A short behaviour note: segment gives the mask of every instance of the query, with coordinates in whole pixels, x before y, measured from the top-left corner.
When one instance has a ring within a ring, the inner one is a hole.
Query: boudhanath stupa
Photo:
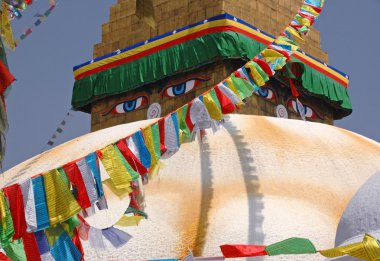
[[[235,112],[226,116],[211,128],[198,130],[191,142],[185,142],[180,138],[181,147],[171,155],[160,159],[148,179],[144,180],[143,203],[140,210],[147,214],[148,218],[139,221],[137,226],[117,226],[132,199],[115,192],[115,188],[104,185],[107,177],[102,176],[103,186],[108,205],[107,209],[85,210],[84,218],[88,226],[101,230],[114,226],[133,237],[126,243],[117,248],[107,243],[107,249],[87,240],[82,241],[86,260],[136,260],[183,259],[191,252],[194,257],[223,257],[219,245],[230,244],[266,246],[292,237],[307,238],[320,250],[360,242],[366,233],[378,238],[380,229],[377,205],[380,163],[380,143],[334,125],[334,120],[349,116],[353,112],[348,92],[349,75],[327,64],[329,55],[321,49],[321,34],[313,28],[305,41],[281,70],[253,92]],[[68,172],[67,165],[96,151],[101,160],[107,150],[101,149],[112,143],[125,155],[119,140],[131,136],[124,143],[144,165],[141,150],[132,148],[138,147],[135,133],[140,131],[148,142],[146,126],[155,126],[158,133],[163,134],[159,119],[173,112],[180,114],[172,124],[181,126],[185,113],[179,108],[196,100],[206,102],[208,97],[217,97],[213,88],[228,77],[265,49],[287,25],[304,1],[298,0],[233,0],[119,0],[111,7],[109,21],[102,26],[102,41],[94,46],[94,58],[74,68],[75,83],[71,102],[74,109],[91,115],[91,133],[70,141],[26,161],[5,172],[0,182],[2,187],[60,167]],[[327,260],[321,255],[305,254],[285,256],[252,258],[252,260]],[[113,179],[109,166],[101,161],[100,174],[109,173],[108,178]],[[169,130],[164,126],[164,140],[171,139],[166,136]],[[358,260],[345,256],[338,260]],[[186,259],[191,260],[222,260],[218,259]],[[155,143],[148,150],[156,150]],[[124,160],[123,164],[133,164]]]

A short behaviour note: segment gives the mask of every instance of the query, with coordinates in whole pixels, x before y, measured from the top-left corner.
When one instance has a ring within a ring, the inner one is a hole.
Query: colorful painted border
[[[204,35],[218,32],[229,31],[237,32],[245,35],[261,43],[268,45],[274,40],[273,36],[264,32],[257,28],[239,19],[228,14],[223,14],[211,18],[173,31],[150,39],[127,48],[95,59],[74,67],[74,76],[76,80],[95,74],[108,69],[113,68],[132,61],[168,48],[175,45],[197,38]],[[348,75],[324,63],[300,50],[293,54],[297,58],[314,69],[333,79],[345,87],[348,86],[349,79]]]

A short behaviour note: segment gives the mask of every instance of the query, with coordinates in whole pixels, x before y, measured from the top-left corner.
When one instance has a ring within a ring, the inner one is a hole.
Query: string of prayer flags
[[[270,245],[266,246],[254,245],[224,245],[220,246],[222,252],[224,257],[228,258],[249,257],[259,256],[263,256],[270,255],[268,256],[284,255],[307,254],[311,254],[316,253],[316,249],[310,240],[302,238],[290,238],[283,241]]]
[[[42,151],[44,151],[48,146],[51,147],[54,145],[56,140],[59,136],[63,132],[65,127],[67,123],[67,119],[69,116],[73,116],[72,110],[68,111],[70,112],[67,112],[64,118],[60,123],[59,125],[54,132],[48,141],[43,148]]]
[[[15,18],[19,19],[22,17],[21,12],[21,11],[25,11],[33,2],[32,0],[27,0],[15,1],[5,0],[3,1],[8,3],[7,4],[8,8],[7,9],[10,20],[12,20]]]
[[[56,6],[56,1],[52,1],[52,0],[50,2],[49,8],[42,14],[38,13],[34,16],[37,17],[37,20],[18,37],[14,42],[14,46],[17,47],[20,43],[22,41],[30,35],[36,27],[37,27],[44,21],[48,18],[55,8]]]
[[[335,258],[347,255],[362,260],[371,261],[380,260],[380,242],[369,234],[365,234],[362,242],[345,245],[330,249],[317,251],[314,245],[310,240],[302,238],[290,238],[274,244],[266,246],[254,245],[224,245],[220,246],[222,253],[225,258],[235,258],[250,257],[267,256],[290,255],[314,254],[318,253],[328,258]]]

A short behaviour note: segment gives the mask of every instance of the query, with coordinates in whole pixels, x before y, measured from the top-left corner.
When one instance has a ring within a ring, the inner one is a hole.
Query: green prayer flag
[[[184,134],[187,140],[191,135],[190,129],[188,127],[186,121],[186,117],[188,109],[188,104],[184,104],[186,105],[182,106],[181,118],[179,120],[179,128]]]
[[[160,136],[158,123],[156,123],[151,126],[151,127],[153,139],[154,145],[154,150],[156,159],[159,160],[161,158],[160,141]]]
[[[133,181],[137,180],[140,176],[130,165],[124,157],[116,145],[114,143],[114,146],[113,146],[118,155],[127,171],[130,174]]]
[[[222,110],[222,109],[219,101],[216,94],[215,89],[211,89],[210,92],[210,94],[213,100],[219,109],[221,112]]]
[[[7,246],[11,241],[12,237],[14,233],[14,228],[12,219],[10,211],[6,202],[5,197],[3,191],[0,191],[0,195],[1,207],[4,212],[5,216],[6,217],[2,217],[6,220],[2,220],[0,226],[0,238],[1,244],[3,248]]]
[[[64,231],[63,227],[59,224],[53,227],[50,227],[45,230],[45,234],[48,242],[51,248],[52,246],[53,248],[54,243],[58,240],[62,233],[64,233]]]
[[[269,256],[282,255],[304,254],[309,254],[316,253],[316,249],[312,242],[310,240],[302,238],[290,238],[283,241],[265,247],[265,249]]]
[[[60,175],[66,186],[70,189],[70,182],[66,175],[66,173],[63,168],[58,168],[58,171]]]
[[[241,95],[242,99],[252,96],[252,94],[254,90],[254,86],[245,80],[241,78],[236,77],[233,75],[231,75],[231,78],[234,85]]]
[[[6,256],[10,258],[13,261],[27,261],[24,248],[23,243],[21,239],[18,240],[15,240],[8,245],[3,248],[6,253]]]
[[[142,216],[146,219],[148,219],[148,215],[144,212],[140,210],[138,210],[132,207],[128,207],[128,208],[125,213],[126,214],[138,214]]]

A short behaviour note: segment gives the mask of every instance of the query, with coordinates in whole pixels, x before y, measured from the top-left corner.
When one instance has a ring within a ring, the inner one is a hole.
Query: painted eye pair
[[[303,105],[303,108],[299,108],[299,107],[295,99],[291,98],[292,99],[289,99],[287,103],[287,107],[298,114],[299,114],[301,109],[303,109],[305,114],[305,117],[313,119],[317,118],[318,116],[312,108],[306,105]],[[271,101],[276,102],[277,102],[277,97],[275,91],[268,87],[261,87],[254,93],[259,96]]]
[[[209,78],[205,77],[198,77],[189,79],[184,82],[176,83],[171,84],[165,87],[162,92],[162,97],[175,98],[183,95],[193,90],[202,82],[209,80]],[[110,111],[104,114],[105,115],[110,113],[115,114],[121,114],[126,113],[140,109],[145,108],[149,103],[148,96],[143,95],[135,98],[118,103],[112,107]]]
[[[305,117],[308,118],[314,119],[317,118],[317,114],[315,113],[313,109],[306,105],[303,105],[303,108],[300,108],[297,103],[295,99],[290,99],[288,102],[287,106],[295,112],[299,114],[302,109],[304,110]]]

